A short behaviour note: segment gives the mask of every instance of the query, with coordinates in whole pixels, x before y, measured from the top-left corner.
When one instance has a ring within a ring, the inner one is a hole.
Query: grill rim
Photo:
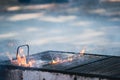
[[[69,71],[58,70],[54,70],[41,68],[25,67],[20,66],[8,65],[1,65],[1,67],[5,70],[15,70],[28,71],[40,71],[47,72],[56,73],[60,73],[70,75],[82,76],[86,77],[97,78],[97,77],[101,79],[105,79],[105,78],[113,80],[120,80],[120,77],[109,76],[105,75],[94,74],[86,73],[80,73],[82,72],[78,73]]]

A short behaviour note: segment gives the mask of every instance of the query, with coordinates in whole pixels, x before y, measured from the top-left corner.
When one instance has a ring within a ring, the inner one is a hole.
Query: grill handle
[[[19,49],[22,47],[27,47],[27,58],[26,59],[28,60],[26,60],[28,64],[29,58],[29,45],[27,44],[23,45],[21,45],[17,47],[16,60],[19,53]]]

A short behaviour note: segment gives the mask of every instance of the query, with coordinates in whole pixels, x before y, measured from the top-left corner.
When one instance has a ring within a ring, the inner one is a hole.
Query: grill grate
[[[109,57],[101,56],[97,56],[89,55],[85,55],[83,56],[78,58],[73,60],[74,61],[66,62],[62,63],[53,65],[44,65],[43,68],[48,69],[62,70],[69,70],[73,68],[79,67],[84,65],[95,61],[105,59]]]
[[[118,57],[110,57],[110,58],[99,61],[93,62],[95,63],[87,64],[85,65],[80,67],[69,70],[69,71],[79,73],[81,73],[94,74],[107,76],[116,77],[120,78],[120,58]]]

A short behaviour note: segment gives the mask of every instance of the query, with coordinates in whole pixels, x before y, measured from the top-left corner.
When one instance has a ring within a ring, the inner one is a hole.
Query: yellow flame
[[[11,63],[19,66],[30,67],[32,67],[35,62],[35,60],[29,60],[27,63],[26,57],[23,52],[23,49],[20,49],[20,54],[22,55],[19,55],[18,53],[17,58],[16,60],[13,60],[11,56],[7,53],[8,56],[11,61]]]
[[[64,59],[63,60],[57,57],[55,60],[52,60],[51,64],[57,64],[66,62],[70,62],[74,59],[70,56],[68,58]]]
[[[68,57],[68,59],[66,60],[71,61],[74,59],[71,57],[72,56]]]
[[[85,53],[85,48],[80,51],[80,56],[83,56]]]
[[[81,49],[79,56],[78,54],[77,57],[73,56],[69,56],[65,59],[61,59],[57,57],[56,59],[51,61],[51,64],[57,64],[66,62],[70,62],[74,60],[75,59],[79,58],[79,57],[84,55],[85,53],[85,47],[82,51]],[[74,57],[75,57],[75,58],[74,59]]]

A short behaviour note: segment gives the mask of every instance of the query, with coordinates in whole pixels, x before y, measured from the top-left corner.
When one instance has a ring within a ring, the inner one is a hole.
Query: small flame
[[[51,64],[57,64],[62,62],[62,60],[58,57],[54,60],[52,60]]]
[[[57,64],[66,62],[70,62],[74,60],[75,59],[79,58],[79,57],[84,55],[85,53],[85,48],[82,50],[81,50],[79,55],[71,56],[66,57],[68,58],[62,59],[58,58],[58,57],[54,60],[51,61],[51,64]]]
[[[80,52],[80,56],[83,56],[85,53],[85,49],[82,49]]]
[[[17,58],[16,60],[13,60],[11,56],[7,53],[8,56],[11,61],[11,63],[19,66],[30,67],[32,67],[35,62],[35,60],[29,60],[28,63],[25,55],[24,56],[23,49],[20,49],[20,56],[18,53]]]
[[[58,57],[54,60],[52,60],[51,64],[57,64],[65,62],[71,62],[73,59],[73,57],[69,56],[68,58],[64,59],[63,60]]]
[[[74,58],[68,57],[68,61],[72,61],[73,59]]]

